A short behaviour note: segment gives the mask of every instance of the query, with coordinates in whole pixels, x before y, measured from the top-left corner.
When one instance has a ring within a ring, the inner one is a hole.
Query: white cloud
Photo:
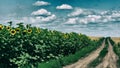
[[[43,1],[38,1],[36,2],[32,5],[39,6],[43,6],[50,5],[50,3]]]
[[[67,22],[64,23],[85,23],[83,24],[92,23],[90,22],[95,23],[103,23],[115,21],[120,21],[120,11],[102,11],[91,9],[76,8],[75,8],[75,10],[71,13],[68,14],[68,18]]]
[[[81,9],[75,9],[76,10],[71,13],[67,15],[69,16],[77,16],[83,13],[84,11]]]
[[[87,24],[91,22],[95,22],[93,23],[97,22],[95,23],[101,22],[105,22],[105,21],[104,17],[102,20],[102,17],[99,15],[87,15],[89,16],[82,17],[78,17],[68,18],[68,20],[64,23],[67,24],[74,24],[78,23]],[[108,22],[108,19],[107,20]]]
[[[66,4],[62,4],[61,6],[57,6],[56,9],[72,9],[74,8],[70,5]]]
[[[33,17],[24,17],[23,19],[28,22],[35,23],[44,22],[48,22],[52,21],[56,19],[56,15],[54,14],[53,14],[45,9],[40,9],[36,11],[34,11],[30,14],[33,15]],[[36,16],[34,16],[34,15],[35,15]]]
[[[120,17],[120,11],[118,12],[114,12],[110,15],[113,17]]]
[[[76,24],[78,19],[79,18],[70,18],[64,23],[67,24]]]
[[[86,24],[91,22],[95,22],[93,23],[97,22],[101,22],[102,20],[101,19],[102,17],[101,16],[93,15],[89,15],[83,18],[79,18],[78,22],[79,20],[79,23],[83,23]]]
[[[72,13],[68,14],[68,17],[70,17],[82,15],[86,15],[93,14],[93,11],[92,11],[85,9],[79,8],[75,8],[75,9]]]
[[[52,15],[45,17],[40,16],[34,17],[23,17],[23,21],[25,22],[36,23],[44,22],[48,22],[52,21],[56,19],[56,15],[52,14]]]
[[[49,12],[45,9],[40,9],[36,11],[34,11],[30,14],[32,15],[51,15],[51,12]]]
[[[43,22],[48,22],[56,19],[56,17],[53,13],[53,15],[46,17],[40,17],[42,16],[36,17],[36,20],[39,20]]]

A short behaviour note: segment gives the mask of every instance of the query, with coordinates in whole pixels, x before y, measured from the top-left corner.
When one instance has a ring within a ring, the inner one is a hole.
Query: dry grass
[[[112,40],[116,42],[114,43],[116,43],[120,42],[120,37],[112,37]],[[99,40],[101,37],[90,36],[88,37],[92,40]]]
[[[120,37],[112,37],[112,40],[116,42],[114,43],[116,43],[120,42]]]
[[[90,36],[88,37],[92,40],[99,40],[101,37]]]

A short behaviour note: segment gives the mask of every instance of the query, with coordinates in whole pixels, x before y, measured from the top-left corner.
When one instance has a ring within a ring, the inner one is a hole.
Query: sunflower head
[[[9,26],[7,26],[6,29],[9,30],[12,28]]]
[[[64,34],[64,38],[67,39],[68,37],[68,35]]]
[[[30,33],[32,32],[32,29],[28,29],[27,32]]]
[[[16,30],[15,28],[16,32],[20,32],[20,28],[16,28]]]
[[[4,26],[0,24],[0,30],[2,30]]]
[[[14,30],[12,30],[10,31],[11,35],[15,35],[16,33],[16,31]]]

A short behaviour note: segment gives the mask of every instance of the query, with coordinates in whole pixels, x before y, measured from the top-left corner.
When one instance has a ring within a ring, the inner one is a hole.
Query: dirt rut
[[[99,56],[100,51],[104,48],[105,44],[105,41],[103,41],[102,46],[101,46],[96,50],[91,53],[86,57],[82,59],[81,59],[75,63],[70,65],[68,65],[62,68],[87,68],[88,64]]]
[[[108,52],[106,56],[104,57],[103,62],[99,64],[96,68],[117,68],[116,64],[118,59],[117,55],[114,53],[113,48],[110,42],[108,40],[109,45]]]

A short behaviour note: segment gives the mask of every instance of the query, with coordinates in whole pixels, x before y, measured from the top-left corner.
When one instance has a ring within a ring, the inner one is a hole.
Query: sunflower
[[[15,35],[16,33],[16,31],[14,30],[12,30],[10,31],[11,35]]]
[[[30,33],[32,32],[32,29],[28,29],[27,32]]]
[[[20,31],[20,28],[17,28],[15,29],[17,33],[18,32]]]
[[[4,29],[3,28],[3,25],[0,24],[0,30]]]
[[[64,37],[66,40],[68,37],[68,35],[65,34]]]
[[[12,28],[9,26],[7,26],[6,29],[9,30]]]

